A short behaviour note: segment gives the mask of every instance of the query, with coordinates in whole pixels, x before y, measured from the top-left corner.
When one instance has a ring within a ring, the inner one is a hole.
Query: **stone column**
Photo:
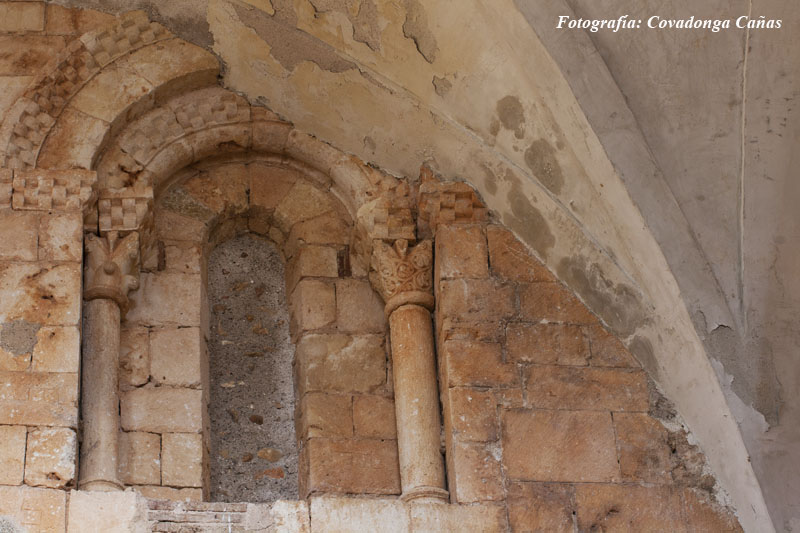
[[[411,250],[406,240],[396,240],[393,246],[377,241],[374,249],[377,277],[374,281],[383,296],[390,327],[400,470],[403,499],[433,502],[446,502],[449,496],[445,488],[444,464],[440,448],[440,435],[441,427],[431,311],[434,305],[432,285],[432,241],[423,241]]]
[[[81,393],[82,435],[79,488],[85,490],[112,491],[124,488],[117,478],[119,417],[118,380],[118,361],[120,338],[120,321],[128,306],[128,291],[138,288],[139,254],[139,233],[133,232],[122,238],[113,230],[104,237],[88,234],[85,241],[85,260],[84,297],[85,302],[82,349],[82,389]]]

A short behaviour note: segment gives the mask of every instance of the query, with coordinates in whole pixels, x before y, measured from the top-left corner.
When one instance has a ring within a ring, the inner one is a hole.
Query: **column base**
[[[446,490],[438,487],[426,486],[405,490],[401,496],[401,500],[405,502],[426,503],[449,503],[449,492]]]
[[[83,480],[79,482],[79,490],[92,491],[109,492],[120,491],[124,490],[124,485],[115,480],[97,479],[91,479],[89,480]]]

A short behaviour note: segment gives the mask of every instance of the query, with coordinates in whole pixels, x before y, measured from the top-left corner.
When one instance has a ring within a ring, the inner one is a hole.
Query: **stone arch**
[[[215,83],[220,68],[214,56],[192,44],[177,38],[160,24],[150,21],[142,11],[124,14],[113,24],[87,33],[75,40],[38,75],[8,113],[0,131],[0,149],[3,153],[3,167],[25,169],[36,167],[51,168],[90,168],[96,146],[120,129],[126,121],[133,119],[177,93]]]
[[[204,290],[206,257],[217,244],[247,231],[271,239],[284,254],[291,337],[297,348],[295,363],[297,436],[300,444],[300,496],[333,490],[356,493],[399,494],[396,439],[388,428],[381,434],[340,433],[327,418],[333,416],[353,417],[353,409],[379,408],[393,426],[392,389],[385,348],[385,321],[382,302],[371,286],[365,270],[351,269],[349,258],[354,225],[347,211],[315,173],[307,173],[293,161],[254,154],[233,154],[192,164],[175,175],[154,201],[154,253],[143,258],[140,289],[131,294],[132,304],[122,331],[149,330],[152,364],[163,368],[165,353],[151,340],[164,332],[195,331],[200,335],[197,354],[184,354],[196,365],[203,366],[203,335],[208,336],[208,315]],[[168,446],[176,437],[198,440],[191,435],[203,435],[204,448],[194,451],[204,453],[208,444],[208,424],[186,426],[182,421],[166,422],[141,414],[166,395],[194,397],[202,390],[203,409],[210,396],[208,382],[183,382],[176,371],[173,379],[157,377],[154,389],[151,383],[121,391],[122,430],[132,435],[143,432],[159,434],[162,439],[162,483],[175,485]],[[343,448],[361,449],[362,461],[346,471],[335,472],[317,456],[324,454],[343,455]],[[205,472],[196,472],[194,479],[183,479],[186,489],[208,483]],[[185,465],[185,472],[208,463],[200,456],[194,456],[194,463]],[[138,462],[138,457],[120,458],[125,465]],[[201,377],[204,371],[194,368],[187,373]],[[368,479],[390,480],[378,485]],[[137,451],[129,447],[127,453],[136,455]]]

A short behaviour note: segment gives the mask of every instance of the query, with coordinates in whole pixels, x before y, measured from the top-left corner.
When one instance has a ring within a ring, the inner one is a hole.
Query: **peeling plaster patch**
[[[434,76],[432,81],[436,94],[443,97],[449,92],[452,87],[452,83],[450,81],[443,77]]]
[[[182,0],[166,2],[152,2],[153,18],[159,22],[166,25],[178,36],[202,47],[208,48],[213,44],[213,40],[208,21],[204,16],[207,11],[207,0]]]
[[[434,62],[439,49],[434,35],[428,26],[426,13],[421,3],[417,0],[405,0],[406,16],[403,26],[403,33],[405,37],[413,40],[420,54],[430,63]]]
[[[585,257],[566,257],[560,261],[556,270],[558,277],[576,291],[593,311],[601,317],[616,335],[623,337],[627,337],[631,335],[640,327],[647,323],[647,314],[639,294],[631,287],[622,283],[617,284],[607,278],[605,274],[597,263],[587,264]]]
[[[0,348],[16,356],[31,353],[37,341],[36,334],[42,326],[23,320],[17,320],[0,325]]]
[[[637,335],[630,343],[628,347],[630,351],[639,362],[645,370],[649,373],[653,380],[659,381],[659,366],[655,357],[652,344],[648,338]]]
[[[353,30],[353,40],[364,43],[374,51],[380,51],[380,30],[378,22],[378,9],[373,0],[361,0],[356,4],[351,0],[309,0],[316,13],[337,12],[344,14],[352,24]],[[351,9],[351,6],[358,9]]]
[[[525,152],[524,157],[527,165],[543,185],[549,190],[555,194],[559,194],[561,192],[564,182],[562,171],[555,157],[555,150],[544,139],[539,139],[531,144]]]
[[[713,357],[710,357],[709,360],[719,379],[727,402],[736,421],[742,428],[744,432],[755,434],[765,433],[769,430],[770,425],[762,414],[752,407],[745,404],[733,390],[731,386],[735,381],[733,376],[728,373],[722,363]]]
[[[735,380],[731,378],[730,388],[741,401],[758,411],[770,425],[777,425],[779,421],[779,411],[783,402],[781,397],[782,391],[781,384],[777,378],[772,348],[766,339],[755,334],[745,340],[733,329],[725,325],[719,325],[703,340],[708,352],[719,360],[726,372],[736,376]]]
[[[296,28],[288,25],[283,21],[288,21],[291,17],[276,6],[276,15],[271,17],[252,8],[247,8],[234,4],[233,6],[240,20],[270,46],[270,53],[287,71],[293,71],[297,65],[305,61],[310,61],[318,65],[321,69],[336,73],[356,68],[355,64],[340,57],[331,46]]]
[[[525,194],[521,190],[515,177],[515,182],[507,196],[511,209],[511,216],[504,217],[504,221],[509,228],[516,233],[525,241],[531,243],[535,251],[545,260],[549,252],[555,246],[555,239],[544,216],[532,204]]]
[[[523,139],[525,132],[525,121],[524,110],[518,98],[514,96],[509,95],[498,101],[496,106],[497,114],[504,128],[514,132],[516,139]]]

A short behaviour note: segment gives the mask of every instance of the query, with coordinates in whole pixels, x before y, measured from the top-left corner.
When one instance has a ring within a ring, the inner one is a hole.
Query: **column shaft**
[[[85,303],[85,315],[83,339],[82,402],[81,406],[83,426],[80,468],[80,488],[86,490],[118,490],[122,488],[117,475],[119,419],[118,394],[118,359],[120,339],[120,309],[115,301],[108,299],[95,299]]]
[[[446,498],[443,458],[440,449],[440,419],[433,336],[430,311],[418,305],[403,305],[393,311],[390,317],[390,324],[400,469],[404,500],[423,499],[440,501]]]

